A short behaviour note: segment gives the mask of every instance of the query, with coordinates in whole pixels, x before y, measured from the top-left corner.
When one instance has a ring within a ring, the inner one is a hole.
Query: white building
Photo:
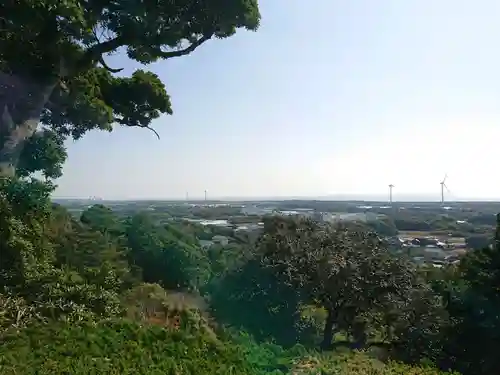
[[[263,207],[251,206],[245,206],[241,208],[241,212],[243,215],[254,216],[262,216],[272,214],[275,210],[272,208]]]
[[[298,209],[294,210],[282,211],[278,212],[282,215],[287,216],[298,216],[304,218],[312,218],[316,215],[315,214],[314,210],[302,209]]]
[[[383,215],[379,215],[374,213],[321,213],[321,220],[332,223],[342,221],[360,221],[364,222],[373,221],[379,220]]]
[[[251,231],[258,230],[264,227],[264,224],[262,223],[247,223],[249,224],[244,224],[238,225],[238,226],[235,230],[236,232],[245,231]]]

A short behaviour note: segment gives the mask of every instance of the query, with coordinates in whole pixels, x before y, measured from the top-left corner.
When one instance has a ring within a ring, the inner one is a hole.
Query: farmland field
[[[435,236],[429,231],[399,231],[399,236],[402,237],[420,237]]]
[[[426,237],[430,237],[437,238],[440,240],[445,241],[445,239],[448,243],[457,244],[463,244],[466,242],[464,237],[452,237],[444,233],[439,234],[435,232],[425,231],[399,231],[399,237],[405,238]]]

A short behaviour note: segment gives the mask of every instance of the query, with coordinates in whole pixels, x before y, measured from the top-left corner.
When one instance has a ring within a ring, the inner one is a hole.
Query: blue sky
[[[202,197],[206,188],[209,197],[318,196],[334,194],[386,195],[389,183],[395,184],[394,199],[409,194],[439,199],[439,181],[448,173],[448,185],[454,198],[500,198],[500,175],[495,169],[500,128],[500,2],[492,0],[377,0],[318,0],[307,2],[296,0],[261,0],[262,25],[257,33],[241,31],[231,39],[210,41],[188,56],[148,66],[163,79],[172,98],[174,115],[155,120],[154,126],[161,135],[160,142],[150,131],[138,129],[118,129],[112,133],[94,132],[69,145],[69,157],[55,197],[82,197],[97,196],[107,199],[147,198],[184,198],[187,190],[191,198]],[[139,67],[119,54],[107,60],[112,67],[124,67],[128,73]]]

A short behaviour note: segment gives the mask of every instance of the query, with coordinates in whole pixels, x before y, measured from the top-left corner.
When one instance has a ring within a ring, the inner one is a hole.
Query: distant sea
[[[388,196],[381,194],[332,194],[334,195],[314,196],[261,196],[257,197],[231,196],[227,197],[219,196],[212,196],[208,197],[208,201],[270,201],[293,200],[311,200],[334,201],[356,201],[379,202],[384,202],[388,201]],[[393,199],[396,202],[440,202],[440,196],[432,194],[394,194]],[[152,201],[156,200],[161,201],[184,201],[185,198],[166,197],[128,198],[104,198],[103,201]],[[452,196],[445,199],[449,202],[458,202],[462,201],[477,202],[487,201],[496,202],[500,202],[500,197],[494,198],[462,197]],[[53,197],[54,200],[60,200],[64,201],[71,200],[91,200],[91,197]],[[196,197],[192,196],[189,201],[202,201],[205,197]]]

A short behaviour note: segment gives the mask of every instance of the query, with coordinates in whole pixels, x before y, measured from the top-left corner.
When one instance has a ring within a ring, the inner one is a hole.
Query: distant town
[[[122,215],[127,215],[140,211],[146,211],[160,222],[182,221],[194,223],[207,227],[214,227],[226,230],[229,235],[215,235],[210,239],[200,239],[200,246],[207,248],[215,244],[228,245],[233,237],[246,233],[256,238],[263,228],[263,218],[270,215],[294,216],[308,218],[327,224],[342,222],[347,223],[358,223],[375,230],[386,243],[391,251],[411,257],[417,264],[430,264],[437,267],[458,262],[462,256],[477,246],[490,245],[491,232],[495,224],[495,212],[500,211],[500,203],[490,202],[448,202],[444,205],[436,202],[392,202],[328,201],[311,200],[257,201],[135,201],[106,201],[93,198],[86,200],[62,200],[58,202],[67,207],[69,211],[76,215],[94,204],[104,204]],[[478,219],[483,218],[484,223],[477,223]]]

